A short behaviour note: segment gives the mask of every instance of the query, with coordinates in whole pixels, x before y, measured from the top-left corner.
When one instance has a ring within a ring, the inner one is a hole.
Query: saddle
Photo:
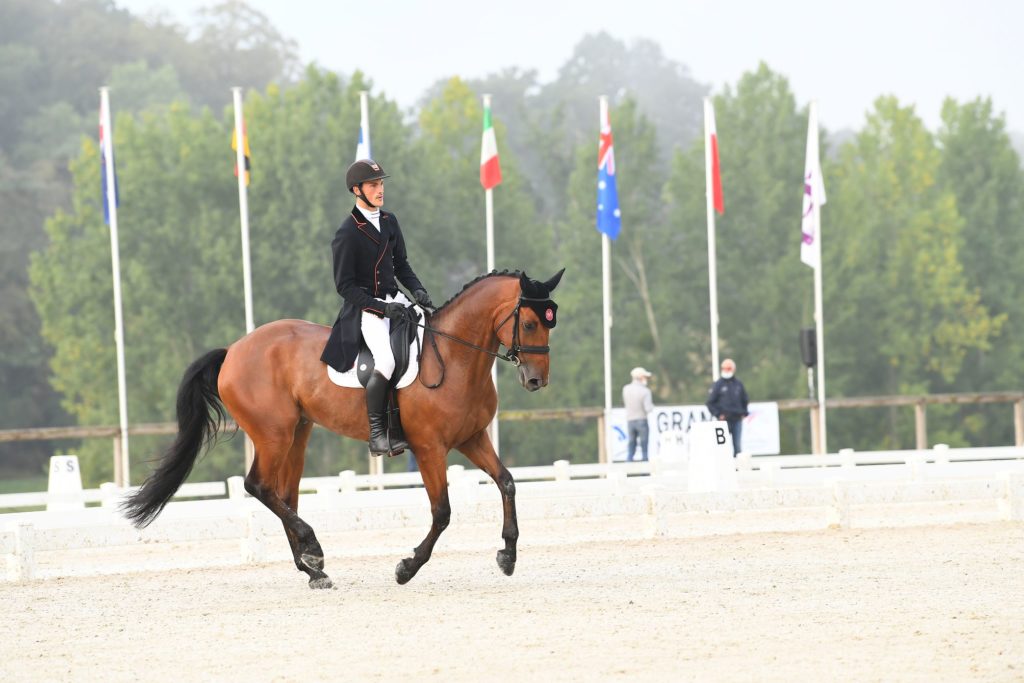
[[[405,375],[411,374],[414,380],[416,372],[409,373],[413,346],[417,348],[416,357],[418,361],[421,338],[418,333],[420,328],[415,324],[423,317],[414,305],[406,307],[406,316],[400,319],[391,321],[390,330],[390,343],[396,366],[389,381],[386,411],[388,419],[388,433],[391,441],[405,440],[397,400],[397,389],[408,385],[412,380]],[[341,386],[356,386],[351,380],[353,374],[364,389],[375,368],[374,358],[364,340],[361,339],[359,352],[354,368],[345,373],[338,373],[328,366],[328,375],[332,382]]]
[[[389,387],[392,391],[392,397],[398,382],[408,370],[412,345],[418,341],[418,328],[416,324],[422,317],[415,306],[411,305],[406,308],[407,317],[391,321],[390,330],[390,343],[396,366],[389,382]],[[361,338],[359,353],[355,365],[356,375],[361,386],[365,387],[374,370],[374,359],[364,339]]]

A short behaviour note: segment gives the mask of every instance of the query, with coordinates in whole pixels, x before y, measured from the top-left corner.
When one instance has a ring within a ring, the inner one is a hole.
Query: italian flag
[[[502,179],[495,134],[492,122],[490,103],[488,98],[484,105],[483,131],[482,138],[480,170],[480,181],[485,190],[489,190],[500,184]]]

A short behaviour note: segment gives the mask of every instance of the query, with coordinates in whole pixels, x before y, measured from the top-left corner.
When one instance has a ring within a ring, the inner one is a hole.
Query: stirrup
[[[368,441],[368,449],[371,456],[376,457],[381,457],[385,455],[392,456],[396,453],[391,452],[390,447],[386,450],[374,450],[372,441]]]

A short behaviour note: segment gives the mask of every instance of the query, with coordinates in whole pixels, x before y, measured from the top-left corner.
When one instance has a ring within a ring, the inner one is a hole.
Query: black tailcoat
[[[398,281],[411,292],[424,288],[408,263],[405,242],[398,222],[394,214],[381,211],[379,232],[355,206],[337,232],[332,242],[334,277],[337,290],[344,301],[321,356],[321,360],[340,372],[349,371],[357,358],[361,335],[361,316],[363,311],[368,311],[380,317],[384,315],[384,297],[398,293]]]

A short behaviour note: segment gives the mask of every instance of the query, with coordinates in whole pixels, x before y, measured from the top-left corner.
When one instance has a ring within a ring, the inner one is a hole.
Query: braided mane
[[[451,304],[469,289],[479,282],[488,278],[503,276],[519,278],[522,273],[517,270],[511,271],[506,269],[501,271],[494,270],[490,272],[477,277],[467,283],[454,295],[435,310],[435,315],[439,314],[445,310]]]

